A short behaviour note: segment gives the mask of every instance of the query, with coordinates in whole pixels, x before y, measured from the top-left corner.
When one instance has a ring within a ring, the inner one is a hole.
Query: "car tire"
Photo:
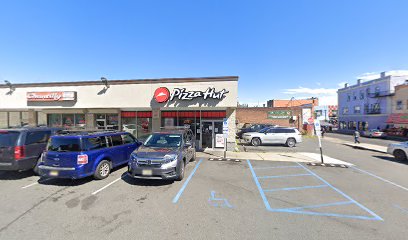
[[[291,147],[289,148],[295,147],[296,144],[296,140],[293,138],[289,138],[288,140],[287,138],[286,145],[286,146]]]
[[[196,151],[195,149],[192,157],[190,160],[190,162],[194,162],[196,159]]]
[[[33,170],[34,174],[38,176],[39,174],[39,168],[38,167],[41,161],[42,155],[37,159],[37,161],[34,167],[33,166]]]
[[[110,162],[106,160],[102,160],[98,165],[96,168],[94,175],[94,178],[98,180],[101,180],[107,178],[109,175],[111,170],[111,166]]]
[[[396,160],[401,161],[407,160],[407,157],[404,151],[400,150],[395,150],[393,153],[394,156]]]
[[[252,138],[251,143],[253,146],[260,146],[262,143],[260,139],[261,138]]]
[[[176,179],[175,179],[176,181],[180,181],[184,178],[185,166],[184,161],[181,161],[179,166],[176,171]]]

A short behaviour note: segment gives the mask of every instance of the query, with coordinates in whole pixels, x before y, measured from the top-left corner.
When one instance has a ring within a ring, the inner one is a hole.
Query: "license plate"
[[[52,176],[58,176],[58,171],[50,171],[49,175]]]
[[[145,169],[147,170],[142,170],[142,175],[149,176],[153,175],[152,174],[152,170],[150,169]]]

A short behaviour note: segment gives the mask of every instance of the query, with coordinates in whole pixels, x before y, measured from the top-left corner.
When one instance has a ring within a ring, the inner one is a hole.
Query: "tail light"
[[[87,164],[88,162],[88,155],[84,154],[80,155],[78,155],[77,158],[77,163],[78,165]]]
[[[25,146],[15,146],[14,151],[14,156],[15,160],[19,160],[25,157]]]

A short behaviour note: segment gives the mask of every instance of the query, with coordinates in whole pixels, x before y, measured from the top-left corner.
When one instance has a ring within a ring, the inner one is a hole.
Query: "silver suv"
[[[297,129],[293,128],[270,128],[266,130],[261,132],[254,132],[244,133],[243,136],[245,143],[251,144],[254,146],[258,146],[264,144],[284,144],[289,147],[294,147],[298,143],[302,142],[302,138],[301,134]]]

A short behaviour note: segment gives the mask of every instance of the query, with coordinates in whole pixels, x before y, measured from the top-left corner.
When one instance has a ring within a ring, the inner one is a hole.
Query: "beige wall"
[[[235,107],[237,104],[237,95],[238,81],[216,81],[212,82],[196,82],[174,83],[129,84],[112,85],[103,93],[104,85],[72,86],[18,88],[17,86],[15,91],[10,95],[6,94],[9,90],[8,88],[0,88],[0,110],[15,109],[37,109],[80,108],[84,109],[97,108],[137,108],[192,107],[223,107]],[[220,101],[210,100],[205,101],[201,98],[190,101],[174,101],[168,104],[158,104],[153,99],[154,91],[159,87],[167,87],[171,91],[175,88],[186,88],[187,91],[191,90],[204,91],[211,87],[216,88],[216,91],[220,91],[224,88],[229,91],[224,99]],[[48,104],[40,103],[27,103],[26,92],[47,92],[50,91],[77,91],[77,102],[65,102]]]
[[[400,85],[395,88],[395,94],[392,98],[392,113],[408,113],[408,85]],[[400,100],[402,101],[402,109],[398,110],[397,107],[397,101]]]

